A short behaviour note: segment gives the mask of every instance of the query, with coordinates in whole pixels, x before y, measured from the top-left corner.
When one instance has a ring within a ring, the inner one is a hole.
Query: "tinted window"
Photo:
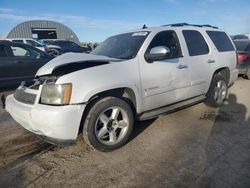
[[[200,55],[207,54],[209,53],[209,49],[207,44],[203,36],[202,36],[200,32],[192,30],[184,30],[183,33],[187,46],[189,53],[190,56]]]
[[[5,49],[4,45],[0,45],[0,57],[7,57],[6,49]]]
[[[226,34],[226,33],[218,31],[207,31],[207,33],[213,42],[219,52],[234,51],[234,48],[229,38]]]
[[[247,47],[248,43],[244,41],[238,40],[236,41],[234,41],[235,46],[238,52],[239,51],[245,51]]]
[[[23,40],[12,40],[12,42],[21,43],[23,43]]]
[[[158,46],[164,46],[169,48],[170,49],[170,53],[168,54],[166,58],[176,58],[182,56],[182,54],[178,38],[175,32],[173,31],[165,31],[158,33],[154,38],[150,44],[148,50],[147,50],[149,53],[150,49],[151,49]]]

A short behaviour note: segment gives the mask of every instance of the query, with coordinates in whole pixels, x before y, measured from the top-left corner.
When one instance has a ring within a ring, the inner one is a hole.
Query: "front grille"
[[[21,90],[16,90],[14,94],[14,98],[18,101],[26,104],[30,104],[31,105],[35,103],[36,96],[35,94],[27,93]]]

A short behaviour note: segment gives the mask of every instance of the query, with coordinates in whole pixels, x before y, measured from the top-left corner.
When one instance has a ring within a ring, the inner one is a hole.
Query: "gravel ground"
[[[55,147],[40,140],[20,127],[8,114],[5,110],[0,109],[0,187],[46,187],[50,186],[71,187],[190,187],[216,187],[220,188],[227,187],[250,187],[250,99],[249,95],[250,85],[250,80],[239,79],[231,89],[228,99],[222,108],[209,108],[202,103],[149,121],[137,122],[133,135],[129,143],[120,149],[109,153],[103,153],[93,150],[86,145],[80,134],[76,145],[66,147]]]

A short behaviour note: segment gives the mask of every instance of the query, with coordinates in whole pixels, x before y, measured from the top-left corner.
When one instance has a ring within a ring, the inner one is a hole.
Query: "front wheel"
[[[109,151],[114,150],[124,145],[128,141],[130,136],[133,129],[134,119],[133,113],[128,103],[121,99],[113,97],[106,97],[96,102],[91,106],[89,111],[86,117],[83,129],[84,140],[90,145],[94,148],[101,151]]]
[[[207,92],[206,104],[213,107],[218,107],[223,105],[224,101],[226,98],[228,91],[227,83],[223,75],[219,73],[220,74],[215,74],[212,80],[208,93]]]

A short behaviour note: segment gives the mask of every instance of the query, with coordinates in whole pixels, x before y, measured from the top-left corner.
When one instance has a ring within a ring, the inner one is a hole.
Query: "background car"
[[[79,46],[79,45],[71,41],[64,40],[58,39],[43,39],[38,41],[43,45],[44,45],[46,52],[53,56],[57,56],[67,52],[72,52],[83,53],[81,52],[89,53],[91,50],[88,48]]]
[[[43,45],[42,45],[37,41],[33,39],[29,38],[7,38],[6,40],[13,42],[19,43],[23,43],[29,45],[30,45],[42,51],[45,51],[45,49]]]
[[[241,34],[239,35],[235,35],[231,37],[233,41],[234,40],[242,40],[249,39],[249,37],[245,35]]]
[[[14,86],[20,84],[21,81],[31,81],[39,68],[43,66],[45,64],[53,58],[48,54],[29,45],[19,43],[15,43],[7,41],[0,41],[0,91],[2,88]]]
[[[238,56],[238,64],[239,74],[246,78],[250,79],[250,40],[246,39],[246,40],[241,39],[239,40],[235,40],[233,41],[236,47]]]

